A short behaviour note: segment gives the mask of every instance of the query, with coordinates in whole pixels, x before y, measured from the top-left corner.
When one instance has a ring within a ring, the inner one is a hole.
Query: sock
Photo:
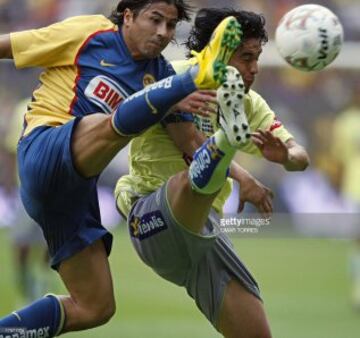
[[[112,119],[112,124],[115,131],[120,135],[127,136],[138,134],[161,120],[172,106],[193,92],[197,89],[194,83],[192,76],[189,71],[183,74],[171,76],[145,88],[129,97],[119,106]]]
[[[53,295],[47,295],[24,308],[11,314],[4,318],[0,319],[0,336],[5,334],[5,337],[43,337],[45,338],[54,337],[60,334],[63,328],[65,316],[63,306],[58,298]]]
[[[223,130],[220,129],[212,136],[195,152],[194,157],[189,169],[189,177],[194,190],[202,194],[212,194],[221,189],[224,184],[229,173],[229,167],[234,155],[236,151],[229,143]]]

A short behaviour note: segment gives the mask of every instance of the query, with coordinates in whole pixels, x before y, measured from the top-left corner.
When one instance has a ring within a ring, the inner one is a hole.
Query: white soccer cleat
[[[218,115],[220,127],[222,128],[226,135],[229,142],[233,147],[238,148],[249,141],[251,136],[250,128],[245,114],[244,107],[245,86],[241,76],[237,69],[231,66],[227,66],[227,78],[223,85],[220,86],[217,91],[217,99],[219,106]]]

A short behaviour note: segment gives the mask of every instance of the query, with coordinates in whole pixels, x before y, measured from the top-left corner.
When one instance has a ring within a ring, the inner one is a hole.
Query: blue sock
[[[11,314],[4,318],[0,319],[0,336],[5,334],[5,337],[54,337],[60,334],[63,328],[65,316],[64,313],[63,306],[56,296],[52,295],[47,295],[24,308]]]
[[[195,152],[194,157],[189,169],[189,178],[193,189],[201,194],[212,194],[220,190],[224,184],[229,174],[229,167],[236,151],[229,143],[224,132],[220,129],[212,136]]]
[[[129,97],[122,103],[114,114],[112,120],[112,124],[114,129],[118,134],[127,136],[131,135],[138,134],[148,128],[160,121],[165,115],[171,107],[193,92],[197,89],[194,83],[193,78],[189,71],[183,74],[171,76],[145,88]]]

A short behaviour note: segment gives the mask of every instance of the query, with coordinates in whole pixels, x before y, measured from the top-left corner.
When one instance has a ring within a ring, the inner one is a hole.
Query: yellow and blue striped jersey
[[[140,136],[132,140],[130,144],[129,157],[129,175],[121,177],[117,184],[114,195],[118,196],[118,203],[123,213],[127,215],[130,210],[134,198],[148,194],[154,191],[162,185],[172,176],[188,167],[185,155],[177,148],[172,140],[167,133],[163,125],[159,123],[151,128]],[[250,91],[246,96],[244,101],[245,109],[251,131],[258,129],[270,130],[285,143],[287,141],[293,137],[276,118],[274,113],[263,98],[254,91]],[[216,117],[206,118],[195,115],[194,122],[198,129],[208,136],[212,135],[218,128]],[[232,185],[230,178],[218,195],[213,204],[214,209],[221,213],[225,202],[231,192]],[[253,142],[249,142],[243,145],[240,150],[249,154],[261,156],[260,152]],[[189,61],[177,61],[171,63],[177,73],[184,73],[190,66]]]
[[[24,134],[28,134],[35,128],[43,125],[56,126],[64,124],[76,116],[83,116],[98,112],[110,114],[116,109],[123,99],[140,90],[146,85],[174,74],[173,70],[162,56],[149,60],[134,61],[125,43],[120,29],[107,18],[101,15],[73,17],[45,28],[13,33],[10,36],[14,61],[17,68],[30,67],[41,67],[45,68],[40,77],[38,87],[33,93],[32,101],[25,116],[26,127]]]

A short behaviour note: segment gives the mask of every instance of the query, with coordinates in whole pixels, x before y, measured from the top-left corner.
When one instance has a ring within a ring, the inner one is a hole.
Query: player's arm
[[[8,34],[4,35],[0,35],[0,59],[11,59],[13,58],[12,53],[12,51],[10,39],[10,35]]]
[[[260,129],[252,134],[252,139],[255,144],[258,148],[265,159],[283,165],[286,170],[291,171],[301,171],[305,170],[308,166],[310,162],[309,157],[305,149],[301,146],[292,138],[284,142],[280,138],[276,136],[269,130],[262,130]]]
[[[217,112],[217,108],[216,91],[214,90],[197,90],[178,103],[172,107],[172,112],[180,111],[184,111],[190,113],[207,117],[211,114],[215,114]]]
[[[270,161],[283,165],[286,170],[291,171],[302,171],[306,169],[310,161],[306,150],[295,141],[293,136],[288,132],[280,120],[277,119],[275,114],[261,96],[255,93],[252,93],[253,105],[254,109],[253,116],[253,123],[251,126],[251,130],[256,130],[252,135],[252,140],[259,150],[263,157]]]
[[[233,160],[230,169],[230,177],[237,181],[240,185],[239,196],[238,212],[242,212],[244,208],[246,202],[253,204],[261,214],[265,216],[269,216],[273,211],[273,205],[272,201],[273,197],[273,192],[254,177],[247,171],[237,163]]]
[[[286,170],[291,171],[303,171],[308,167],[310,163],[310,159],[308,154],[304,147],[303,147],[297,143],[294,139],[290,139],[285,143],[288,150],[288,154],[287,159],[283,165]]]
[[[182,122],[167,123],[165,127],[168,134],[175,144],[178,149],[183,153],[187,155],[187,157],[191,158],[195,152],[206,140],[206,136],[197,129],[195,125],[192,121],[186,121]]]

